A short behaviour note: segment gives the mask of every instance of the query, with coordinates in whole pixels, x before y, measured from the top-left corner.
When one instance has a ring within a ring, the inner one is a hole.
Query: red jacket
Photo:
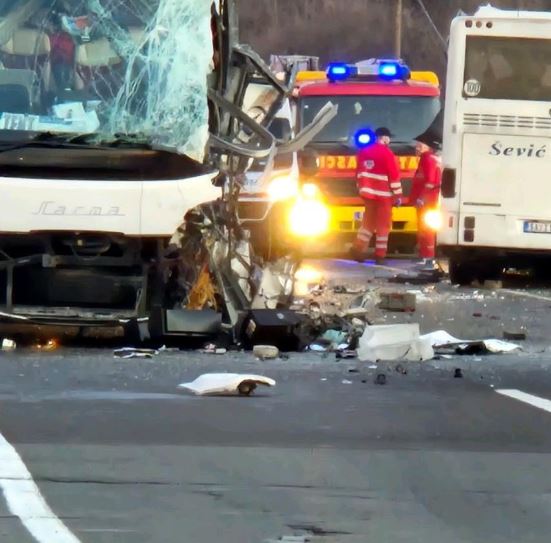
[[[53,63],[65,63],[71,65],[74,63],[76,46],[74,40],[68,33],[62,32],[58,32],[49,36],[51,51],[51,59]]]
[[[441,161],[440,157],[430,150],[421,155],[419,165],[414,177],[412,185],[412,189],[410,195],[410,201],[413,206],[418,199],[423,199],[426,205],[435,205],[438,201],[440,191],[442,170]]]
[[[357,159],[357,180],[360,196],[365,199],[380,200],[385,200],[395,196],[402,196],[402,189],[400,179],[400,172],[396,158],[394,154],[387,145],[376,143],[360,150]]]

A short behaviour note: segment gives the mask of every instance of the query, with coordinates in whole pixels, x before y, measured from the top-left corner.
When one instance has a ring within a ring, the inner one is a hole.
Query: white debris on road
[[[435,356],[430,342],[420,337],[419,328],[418,323],[413,324],[382,325],[368,326],[359,341],[358,357],[361,361],[394,360],[422,361],[431,359]]]
[[[479,345],[491,353],[506,353],[521,349],[520,346],[516,344],[496,339],[474,340],[463,340],[454,337],[444,330],[440,330],[421,336],[421,339],[429,341],[431,346],[435,349],[446,347],[451,347],[474,346]]]
[[[219,373],[209,373],[200,376],[192,382],[184,383],[178,385],[178,389],[190,391],[197,395],[249,395],[259,385],[272,387],[276,385],[276,381],[270,378],[263,376],[251,374]]]

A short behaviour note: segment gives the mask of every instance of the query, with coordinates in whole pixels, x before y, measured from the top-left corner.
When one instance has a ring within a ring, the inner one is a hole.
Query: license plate
[[[551,234],[551,221],[524,221],[524,227],[523,229],[525,233],[538,233]]]

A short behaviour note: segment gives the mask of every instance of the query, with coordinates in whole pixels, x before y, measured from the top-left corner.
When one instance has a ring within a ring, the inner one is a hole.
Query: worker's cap
[[[436,135],[431,133],[428,131],[415,138],[415,141],[422,143],[433,149],[437,150],[441,149],[442,143],[440,139]]]
[[[384,137],[382,136],[392,137],[394,136],[388,128],[384,127],[380,127],[376,129],[375,134],[377,138]]]

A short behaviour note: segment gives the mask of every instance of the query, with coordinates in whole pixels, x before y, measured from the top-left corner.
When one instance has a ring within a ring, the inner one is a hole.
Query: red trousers
[[[436,233],[427,227],[424,223],[423,216],[425,212],[434,208],[431,206],[425,206],[417,209],[418,230],[417,235],[419,257],[425,259],[434,259],[435,257]]]
[[[385,258],[388,247],[388,240],[392,222],[392,202],[391,198],[377,200],[369,199],[364,199],[365,208],[362,225],[358,232],[356,240],[354,245],[359,251],[366,252],[372,237],[376,232],[375,253],[375,258]]]

